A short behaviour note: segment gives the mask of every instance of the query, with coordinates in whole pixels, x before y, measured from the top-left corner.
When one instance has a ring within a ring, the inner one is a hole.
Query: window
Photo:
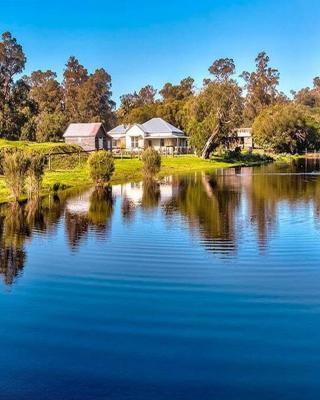
[[[117,147],[117,140],[112,140],[112,145],[113,147]]]
[[[165,143],[164,139],[160,139],[160,147],[164,147]]]
[[[138,148],[139,146],[139,138],[137,137],[131,137],[131,148]]]

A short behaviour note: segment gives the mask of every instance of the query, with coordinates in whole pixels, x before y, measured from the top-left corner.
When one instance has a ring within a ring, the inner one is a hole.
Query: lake
[[[320,160],[298,160],[291,164],[274,164],[251,168],[233,168],[216,172],[167,177],[160,182],[152,181],[119,185],[104,191],[89,189],[67,192],[22,206],[3,206],[0,211],[0,271],[2,280],[0,290],[0,399],[154,399],[255,399],[319,399],[320,388]]]

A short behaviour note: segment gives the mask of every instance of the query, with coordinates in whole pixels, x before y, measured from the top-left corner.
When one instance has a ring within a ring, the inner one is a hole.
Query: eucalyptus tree
[[[208,70],[213,75],[213,79],[205,79],[203,87],[200,93],[189,105],[189,120],[187,129],[191,135],[190,142],[196,149],[199,154],[204,158],[208,158],[211,152],[220,144],[226,144],[234,128],[240,125],[242,118],[243,106],[242,91],[236,80],[232,79],[235,69],[233,60],[227,58],[216,60]]]
[[[279,99],[279,93],[277,87],[278,87],[280,75],[278,70],[269,66],[269,56],[264,52],[260,52],[255,59],[256,70],[252,72],[245,71],[240,75],[243,79],[245,83],[246,96],[245,103],[244,116],[247,123],[252,123],[259,113],[266,107],[276,103]],[[280,99],[283,98],[281,94]]]

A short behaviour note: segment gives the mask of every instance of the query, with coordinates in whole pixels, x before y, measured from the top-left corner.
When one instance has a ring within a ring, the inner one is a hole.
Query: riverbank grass
[[[163,177],[167,175],[200,171],[208,171],[220,168],[224,168],[239,165],[239,162],[233,163],[227,162],[220,160],[204,160],[192,155],[172,157],[163,157],[160,171],[158,176]],[[48,193],[54,189],[62,190],[63,189],[88,185],[92,184],[87,166],[85,165],[72,169],[57,169],[53,171],[46,171],[43,181],[43,194]],[[141,160],[136,159],[115,159],[115,171],[110,182],[112,184],[118,184],[130,181],[140,181],[143,177],[143,165]],[[0,203],[6,202],[11,200],[9,191],[6,186],[3,178],[1,176],[0,181]]]

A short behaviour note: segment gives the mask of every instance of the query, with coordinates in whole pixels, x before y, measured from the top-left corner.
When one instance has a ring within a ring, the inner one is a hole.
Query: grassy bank
[[[51,163],[52,169],[46,171],[43,182],[43,194],[49,193],[55,187],[61,190],[68,188],[77,187],[91,184],[91,182],[86,164],[87,154],[82,155],[80,163],[78,155],[62,155],[54,156]],[[246,157],[237,160],[233,159],[226,160],[222,157],[217,156],[210,160],[204,160],[192,155],[172,157],[163,157],[159,177],[181,173],[187,173],[195,171],[208,171],[220,168],[224,168],[241,165],[255,165],[262,162],[256,158],[250,159]],[[142,162],[137,159],[115,159],[115,171],[110,184],[124,183],[130,181],[137,181],[143,179],[142,166]],[[43,154],[62,153],[66,154],[69,152],[80,150],[78,146],[67,145],[63,143],[47,143],[13,142],[0,139],[0,148],[17,147],[27,151],[35,151]],[[3,178],[4,177],[0,177],[0,203],[10,201],[10,195]]]
[[[234,162],[226,162],[222,160],[204,160],[192,155],[187,156],[171,157],[164,157],[162,160],[162,166],[158,177],[180,173],[186,173],[196,171],[208,171],[220,168],[232,167],[244,163]],[[57,169],[53,171],[46,171],[43,183],[44,188],[43,193],[49,193],[52,189],[54,185],[59,185],[60,189],[92,184],[91,182],[87,168],[84,163],[80,168],[70,169]],[[116,169],[111,181],[112,184],[122,183],[130,181],[136,181],[143,178],[142,167],[142,162],[137,159],[128,159],[120,160],[116,159],[115,162]],[[10,200],[10,195],[5,185],[4,179],[0,176],[0,203],[6,202]]]

